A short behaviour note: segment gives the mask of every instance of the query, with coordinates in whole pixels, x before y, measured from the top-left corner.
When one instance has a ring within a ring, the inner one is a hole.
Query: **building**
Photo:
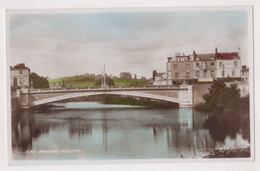
[[[10,79],[10,85],[11,87],[20,88],[30,88],[30,69],[27,67],[26,67],[24,63],[20,63],[22,64],[18,64],[12,67],[11,65],[10,70],[10,74],[11,78]]]
[[[193,66],[194,70],[193,75],[194,79],[198,82],[212,82],[214,79],[216,75],[216,55],[215,53],[203,54],[196,54],[194,50],[193,53],[194,59]]]
[[[217,79],[224,78],[228,78],[232,80],[240,80],[241,78],[241,66],[239,54],[238,52],[222,53],[218,53],[216,48],[216,51],[217,57],[216,64],[217,62],[216,73],[217,71],[216,76]]]
[[[205,82],[212,82],[216,79],[222,79],[241,80],[241,66],[239,52],[219,53],[216,47],[215,53],[197,54],[194,50],[192,55],[182,55],[178,53],[173,57],[168,57],[168,60],[166,64],[166,84],[169,85],[186,83]]]
[[[194,57],[191,55],[186,56],[186,55],[182,54],[184,55],[177,55],[174,57],[168,57],[167,66],[166,78],[167,78],[166,84],[169,85],[185,83],[190,83],[194,81],[193,75],[194,69],[193,65]]]
[[[132,76],[130,72],[121,72],[120,74],[120,78],[127,79],[132,79]]]
[[[245,82],[249,82],[249,69],[246,65],[242,65],[241,76],[241,80]]]
[[[167,85],[167,81],[166,77],[167,79],[166,73],[156,73],[154,83],[153,81],[153,85],[158,86],[162,86]]]

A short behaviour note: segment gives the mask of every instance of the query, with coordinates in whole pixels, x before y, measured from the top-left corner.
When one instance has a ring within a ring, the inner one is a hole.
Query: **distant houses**
[[[153,84],[153,85],[158,86],[162,85],[166,85],[167,83],[166,77],[167,77],[166,73],[156,73],[155,78]]]
[[[127,79],[132,79],[132,76],[130,72],[121,72],[120,74],[120,78]]]

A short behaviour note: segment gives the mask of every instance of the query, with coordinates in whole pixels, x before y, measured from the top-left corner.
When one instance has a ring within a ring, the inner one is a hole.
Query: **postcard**
[[[147,8],[89,9],[22,10],[14,9],[6,10],[6,48],[8,101],[8,157],[10,165],[53,164],[149,162],[186,162],[190,161],[203,162],[212,159],[216,161],[253,161],[254,157],[253,66],[253,44],[252,7],[184,7],[182,8]]]

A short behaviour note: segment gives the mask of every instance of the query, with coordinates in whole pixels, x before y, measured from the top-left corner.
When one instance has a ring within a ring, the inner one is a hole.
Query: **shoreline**
[[[202,158],[212,158],[210,159],[219,158],[249,158],[251,157],[250,148],[250,147],[243,148],[243,147],[241,148],[227,149],[221,150],[223,149],[216,149],[211,152],[207,155]]]

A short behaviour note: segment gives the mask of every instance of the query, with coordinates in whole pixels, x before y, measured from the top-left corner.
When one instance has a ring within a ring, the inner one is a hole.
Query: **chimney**
[[[216,56],[218,52],[217,46],[215,49]]]
[[[173,57],[171,57],[167,57],[168,61],[169,63],[172,58]]]

